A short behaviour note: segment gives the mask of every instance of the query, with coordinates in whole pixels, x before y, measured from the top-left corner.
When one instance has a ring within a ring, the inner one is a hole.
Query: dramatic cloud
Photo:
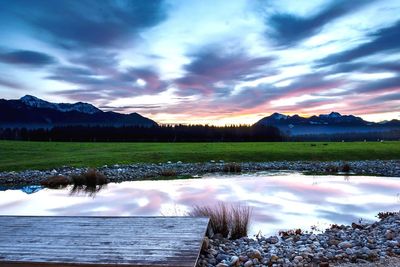
[[[20,65],[24,65],[36,67],[41,67],[47,65],[53,64],[57,61],[54,58],[44,53],[34,51],[24,50],[17,50],[9,52],[0,51],[0,62],[4,63]]]
[[[382,79],[365,84],[359,86],[357,91],[361,93],[362,92],[375,92],[385,90],[395,89],[400,90],[400,76],[390,78]]]
[[[362,99],[356,102],[356,106],[369,106],[369,108],[374,109],[379,111],[384,109],[389,110],[396,107],[400,105],[400,89],[396,92],[392,93],[388,93],[373,95],[370,98],[366,99]]]
[[[140,95],[151,95],[161,92],[167,88],[167,83],[160,80],[160,78],[156,72],[150,68],[132,68],[122,71],[114,69],[107,73],[101,68],[99,68],[93,72],[86,68],[63,67],[55,68],[53,75],[47,77],[46,79],[66,82],[72,85],[77,85],[83,89],[65,90],[55,92],[55,94],[67,96],[78,101],[83,94],[86,100],[92,101],[99,98],[107,99],[111,100],[117,97],[130,97]],[[96,74],[101,72],[101,75]]]
[[[120,107],[112,106],[99,106],[100,109],[112,110],[116,111],[115,110],[123,111],[127,109],[158,109],[162,107],[159,105],[132,105],[130,106],[118,106]]]
[[[398,62],[386,62],[380,63],[362,62],[359,62],[355,63],[342,63],[335,65],[331,71],[329,72],[332,74],[340,73],[359,72],[372,73],[387,72],[400,73],[400,63]]]
[[[331,112],[352,113],[376,120],[387,120],[400,117],[400,110],[398,96],[400,88],[400,42],[400,5],[397,0],[373,1],[355,0],[305,1],[284,0],[280,1],[210,0],[177,1],[169,0],[135,1],[107,0],[56,1],[50,0],[16,0],[0,2],[0,98],[16,99],[28,93],[50,101],[65,102],[85,101],[107,110],[129,113],[138,112],[161,123],[250,124],[273,112],[308,115]]]
[[[375,103],[376,102],[380,102],[395,101],[400,101],[400,90],[399,88],[399,92],[391,94],[387,94],[374,98]]]
[[[188,64],[184,66],[185,75],[173,82],[181,89],[181,95],[202,94],[210,94],[218,90],[224,94],[228,93],[232,90],[234,85],[241,81],[245,81],[271,75],[276,71],[268,68],[267,65],[272,62],[273,58],[268,56],[262,57],[255,57],[247,55],[242,51],[226,51],[218,46],[206,46],[196,53],[189,55],[192,61]],[[228,91],[224,90],[228,87],[230,87]]]
[[[351,61],[360,58],[373,55],[378,53],[399,52],[400,50],[399,35],[400,37],[400,21],[398,21],[390,27],[383,28],[376,31],[368,35],[371,40],[360,45],[352,49],[328,56],[319,61],[320,65],[324,66],[329,65],[337,64],[338,63]]]
[[[2,86],[6,88],[18,89],[19,90],[26,89],[21,85],[19,84],[9,80],[0,78],[0,86]]]
[[[295,44],[318,33],[325,25],[342,16],[354,11],[367,4],[373,1],[355,0],[352,1],[340,0],[332,1],[326,6],[321,8],[318,12],[310,14],[307,16],[300,16],[293,14],[283,13],[279,13],[267,18],[266,23],[273,30],[267,32],[267,36],[273,38],[279,45],[287,47]]]
[[[292,81],[289,85],[280,87],[275,86],[268,83],[262,83],[257,86],[249,86],[241,88],[239,92],[228,92],[224,95],[218,95],[211,98],[200,98],[194,106],[192,102],[182,103],[173,107],[169,108],[169,112],[174,112],[178,114],[183,110],[190,109],[191,113],[198,116],[202,114],[207,113],[216,115],[241,114],[254,111],[273,106],[274,110],[286,112],[294,108],[300,109],[314,107],[321,105],[334,103],[337,97],[327,97],[318,95],[318,93],[335,88],[343,82],[339,79],[324,79],[324,75],[315,74],[311,75],[306,75],[298,77]],[[314,94],[315,99],[301,100],[289,104],[284,102],[285,98],[301,96],[305,94]],[[275,101],[280,105],[271,105]]]
[[[331,90],[337,88],[343,84],[343,81],[340,79],[328,79],[323,76],[323,74],[318,73],[314,74],[309,74],[297,77],[294,80],[291,84],[280,89],[280,91],[286,94],[281,93],[282,96],[292,96],[304,94],[319,93]]]
[[[166,18],[166,8],[162,0],[142,1],[117,1],[105,0],[100,2],[95,0],[65,1],[39,0],[34,2],[27,0],[16,0],[11,2],[3,2],[0,6],[4,12],[9,12],[23,18],[32,27],[36,34],[40,35],[48,41],[53,43],[58,46],[70,49],[93,47],[120,47],[128,45],[133,41],[129,38],[137,34],[142,30],[156,25]]]

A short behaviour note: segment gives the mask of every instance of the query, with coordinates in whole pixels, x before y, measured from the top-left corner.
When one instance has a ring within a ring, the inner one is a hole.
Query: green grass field
[[[80,167],[96,167],[104,165],[138,163],[154,163],[170,161],[195,162],[205,162],[211,160],[219,160],[241,162],[247,162],[252,161],[256,162],[267,161],[294,160],[318,160],[322,161],[337,160],[396,159],[400,159],[400,142],[396,141],[390,142],[349,142],[341,143],[298,142],[276,143],[180,143],[88,143],[36,142],[0,141],[0,170],[48,169],[66,165]]]

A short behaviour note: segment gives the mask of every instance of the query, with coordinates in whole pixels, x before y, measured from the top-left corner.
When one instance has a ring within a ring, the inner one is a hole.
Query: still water
[[[315,228],[322,230],[333,223],[340,224],[347,224],[361,220],[367,221],[374,220],[377,213],[381,211],[400,211],[400,178],[361,176],[306,176],[300,173],[286,172],[273,173],[269,172],[261,172],[253,174],[229,175],[209,175],[196,179],[159,181],[141,181],[117,183],[111,183],[97,192],[93,193],[78,191],[73,191],[69,188],[56,190],[35,188],[24,188],[24,190],[11,189],[0,191],[0,215],[62,215],[75,216],[80,215],[89,216],[184,215],[194,205],[213,205],[220,201],[246,204],[253,207],[253,213],[250,234],[257,234],[260,230],[263,235],[274,235],[280,230],[299,228],[307,230]]]

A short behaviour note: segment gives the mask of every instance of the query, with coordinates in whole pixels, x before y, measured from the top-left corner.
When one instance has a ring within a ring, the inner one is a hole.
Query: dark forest
[[[176,125],[173,126],[135,127],[92,127],[78,126],[56,127],[48,129],[37,129],[15,128],[0,129],[0,139],[13,140],[38,141],[83,141],[100,142],[107,141],[127,142],[134,141],[157,142],[208,142],[212,141],[217,142],[229,141],[233,142],[246,141],[283,141],[284,139],[278,128],[270,126],[227,126],[223,127],[198,125]]]

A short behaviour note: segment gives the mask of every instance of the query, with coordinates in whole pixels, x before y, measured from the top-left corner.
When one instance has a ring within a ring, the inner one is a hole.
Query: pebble
[[[247,267],[258,266],[280,266],[285,267],[310,266],[334,266],[352,262],[360,264],[359,266],[363,266],[371,262],[380,262],[393,259],[393,256],[400,257],[400,213],[389,214],[378,222],[358,224],[356,228],[354,225],[344,225],[327,229],[323,232],[313,233],[302,233],[280,238],[276,236],[267,237],[259,236],[253,238],[245,237],[235,240],[225,239],[220,239],[210,240],[210,248],[206,251],[202,251],[201,259],[206,259],[198,262],[197,266],[201,267],[220,266],[218,267],[231,266],[243,266]],[[219,251],[217,256],[215,256],[215,251]]]
[[[351,248],[352,247],[352,243],[345,241],[340,243],[339,242],[338,247],[339,247],[343,249]]]
[[[250,260],[249,260],[244,263],[244,267],[249,267],[253,265],[253,262]]]
[[[366,174],[395,177],[400,177],[400,160],[367,160],[365,161],[351,161],[347,162],[341,161],[322,162],[298,161],[246,162],[240,163],[242,172],[286,170],[293,171],[322,173],[333,166],[339,169],[346,163],[350,165],[351,174]],[[221,159],[217,162],[213,160],[207,163],[187,163],[167,161],[166,163],[152,164],[139,164],[121,165],[117,164],[113,165],[105,165],[97,169],[105,174],[110,182],[134,181],[157,176],[163,171],[168,170],[172,170],[176,171],[177,175],[199,175],[207,173],[223,172],[225,164]],[[39,185],[41,181],[51,176],[57,175],[70,176],[86,171],[88,168],[78,168],[63,166],[59,168],[41,171],[35,170],[0,172],[0,185]],[[357,224],[355,227],[360,228]]]
[[[228,264],[232,266],[239,265],[239,257],[235,256],[232,256],[230,260],[230,264]]]
[[[387,240],[393,240],[395,236],[394,232],[391,230],[387,230],[385,234]]]
[[[259,251],[255,249],[255,250],[250,251],[248,255],[249,257],[249,258],[253,259],[257,258],[255,259],[261,259],[262,257],[260,251]]]

